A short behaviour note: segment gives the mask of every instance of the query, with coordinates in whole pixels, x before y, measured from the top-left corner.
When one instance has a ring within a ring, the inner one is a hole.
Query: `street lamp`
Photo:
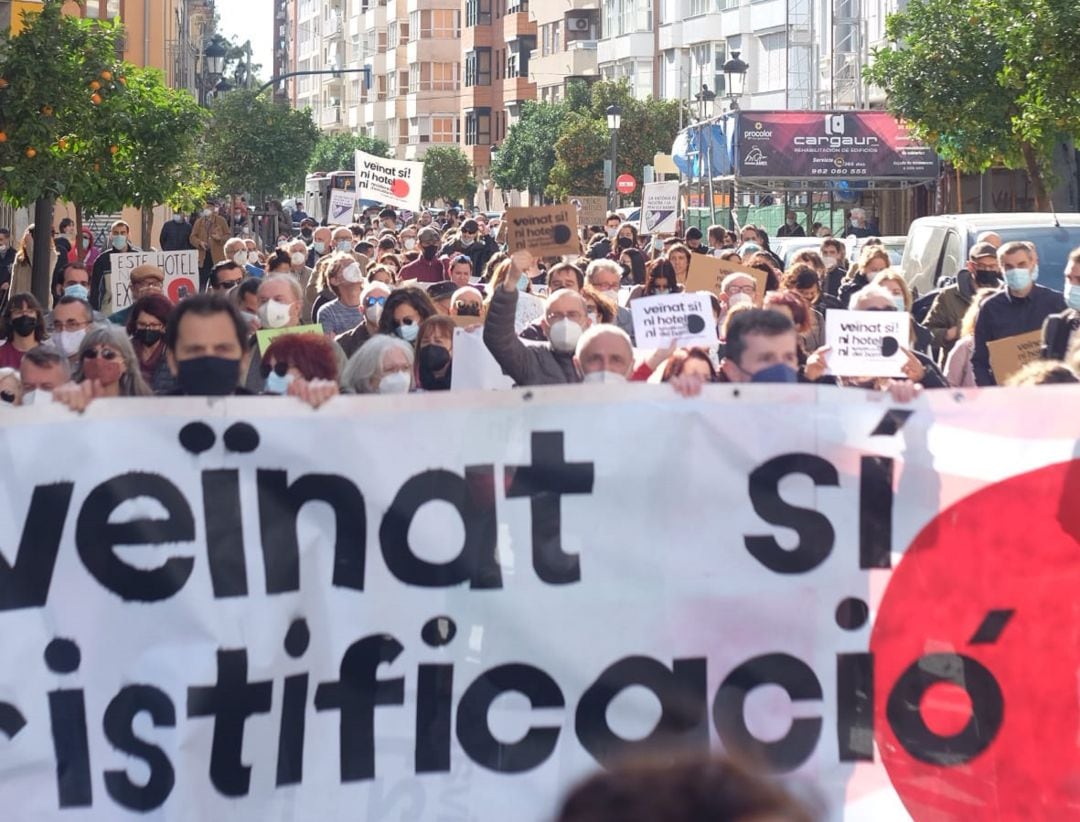
[[[706,84],[702,83],[700,91],[694,96],[698,103],[698,116],[699,122],[707,119],[705,115],[706,104],[711,105],[715,101],[716,93],[710,89]]]
[[[214,38],[205,46],[202,56],[202,68],[199,73],[200,103],[206,105],[210,93],[216,91],[222,91],[221,86],[227,50],[218,38]]]
[[[611,174],[609,200],[609,211],[613,212],[617,210],[618,202],[618,194],[616,186],[617,169],[617,137],[621,122],[622,109],[619,105],[614,104],[606,108],[607,123],[611,137]]]
[[[749,68],[748,64],[740,58],[740,51],[732,51],[732,57],[724,63],[723,67],[731,110],[738,110],[738,99],[744,92],[746,76]]]

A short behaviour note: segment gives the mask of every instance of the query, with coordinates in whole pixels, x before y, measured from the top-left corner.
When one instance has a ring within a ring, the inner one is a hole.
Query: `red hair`
[[[284,334],[273,340],[263,356],[263,364],[284,362],[290,367],[296,367],[306,380],[323,379],[337,381],[339,377],[338,361],[331,343],[324,335],[312,333]]]

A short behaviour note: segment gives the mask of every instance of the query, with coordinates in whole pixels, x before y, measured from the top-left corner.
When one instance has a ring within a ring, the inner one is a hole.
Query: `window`
[[[527,12],[529,9],[529,5],[528,0],[507,0],[507,6],[506,10],[508,14],[520,12]]]
[[[466,0],[466,26],[471,27],[479,25],[491,25],[491,0]]]
[[[436,38],[448,38],[455,39],[460,36],[460,14],[459,10],[443,9],[436,9],[429,12],[425,11],[424,15],[431,14],[430,35],[424,35]]]
[[[491,141],[491,111],[489,107],[467,110],[465,120],[465,145],[489,145]]]
[[[702,15],[706,13],[710,10],[711,3],[707,0],[690,0],[689,9],[689,16],[693,17]]]
[[[786,76],[786,32],[778,32],[760,36],[761,55],[760,66],[755,73],[758,81],[758,91],[784,89]]]
[[[420,117],[410,118],[409,123],[409,143],[425,143],[430,142],[430,118],[426,117]]]
[[[457,90],[459,86],[458,65],[454,63],[424,63],[409,64],[409,93],[433,91],[450,91]]]
[[[692,90],[691,97],[699,91],[702,80],[719,96],[723,93],[725,86],[723,66],[726,61],[726,50],[724,42],[716,42],[693,45],[690,50],[691,59],[690,70],[690,86]]]
[[[491,85],[491,48],[478,48],[466,54],[465,77],[465,87]]]
[[[388,23],[387,28],[387,47],[392,49],[397,47],[401,41],[400,38],[400,34],[399,25],[397,20],[393,20]]]
[[[431,127],[431,142],[436,143],[457,143],[456,126],[456,117],[453,115],[446,115],[432,115],[430,119]]]

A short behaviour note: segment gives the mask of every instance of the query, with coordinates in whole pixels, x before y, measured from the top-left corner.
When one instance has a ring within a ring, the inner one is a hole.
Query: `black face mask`
[[[305,229],[300,232],[301,236],[306,240],[310,240],[312,236],[312,231],[309,229]]]
[[[37,318],[34,316],[28,316],[24,315],[11,320],[11,325],[15,332],[20,336],[29,336],[37,329]]]
[[[422,254],[425,260],[433,260],[438,252],[438,248],[435,246],[422,246]]]
[[[619,249],[624,250],[629,249],[633,247],[633,242],[631,238],[627,237],[619,237],[616,242]]]
[[[419,352],[419,385],[426,390],[449,390],[451,382],[451,369],[446,367],[451,364],[451,355],[449,350],[439,345],[430,344],[421,348]],[[446,368],[446,373],[441,376],[436,376],[436,372],[441,371]]]
[[[981,287],[995,287],[999,285],[1001,281],[998,272],[990,270],[975,270],[974,277],[977,285]]]
[[[157,329],[137,329],[132,338],[147,348],[151,348],[157,344],[164,336],[164,332]]]
[[[233,394],[238,386],[240,371],[240,360],[236,360],[210,356],[205,356],[178,362],[177,384],[184,395],[201,396],[224,396]]]

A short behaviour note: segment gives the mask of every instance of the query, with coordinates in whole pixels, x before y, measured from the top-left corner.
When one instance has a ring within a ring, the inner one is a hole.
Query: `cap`
[[[130,273],[130,281],[133,283],[140,282],[151,279],[155,279],[162,283],[164,280],[164,272],[156,266],[146,264],[134,267]]]
[[[969,259],[973,261],[979,258],[990,256],[996,257],[998,249],[993,244],[986,242],[978,243],[971,248],[969,255]]]
[[[691,226],[686,230],[685,234],[685,238],[688,240],[696,239],[698,240],[702,239],[703,235],[700,229],[695,226]]]
[[[440,235],[435,229],[428,227],[423,227],[418,234],[418,240],[421,245],[437,245],[440,240]]]
[[[464,221],[461,226],[461,232],[468,233],[477,233],[479,229],[477,221],[471,218]]]
[[[446,281],[436,282],[429,287],[427,292],[430,298],[434,301],[450,299],[458,287],[451,281]]]

